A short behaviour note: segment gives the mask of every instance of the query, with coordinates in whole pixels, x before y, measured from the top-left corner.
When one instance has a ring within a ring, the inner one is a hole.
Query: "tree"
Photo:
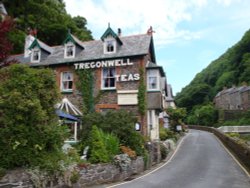
[[[21,166],[31,166],[36,165],[45,168],[49,168],[53,162],[47,163],[43,162],[47,159],[51,157],[55,159],[55,161],[60,161],[61,146],[66,138],[66,131],[60,126],[58,126],[58,118],[55,113],[54,105],[58,100],[58,90],[55,83],[53,72],[47,69],[33,69],[21,64],[18,64],[0,69],[0,152],[0,167],[9,168]]]
[[[14,45],[14,49],[13,53],[21,53],[23,50],[23,46],[25,33],[30,29],[35,29],[38,31],[37,38],[49,45],[61,45],[66,36],[69,29],[72,34],[76,35],[80,40],[88,40],[92,39],[91,32],[86,28],[87,20],[83,17],[76,17],[74,20],[66,11],[64,2],[60,0],[31,0],[23,2],[23,0],[3,0],[4,5],[8,11],[8,14],[16,20],[16,31],[12,33],[12,42]],[[19,43],[21,39],[22,43]]]
[[[167,108],[166,111],[169,116],[170,121],[170,125],[173,130],[176,130],[176,126],[178,125],[182,125],[184,121],[184,119],[186,116],[186,109],[184,108],[175,108],[177,109],[171,108]]]
[[[202,125],[207,126],[214,126],[216,124],[218,117],[218,113],[214,106],[210,103],[209,104],[203,105],[198,105],[194,107],[192,112],[189,115],[187,119],[187,122],[190,124]]]
[[[3,21],[0,22],[0,62],[3,62],[0,65],[0,67],[6,66],[11,63],[9,62],[7,62],[6,58],[8,57],[11,52],[12,48],[13,47],[11,43],[8,39],[8,33],[12,30],[14,26],[14,22],[10,17],[6,17]]]

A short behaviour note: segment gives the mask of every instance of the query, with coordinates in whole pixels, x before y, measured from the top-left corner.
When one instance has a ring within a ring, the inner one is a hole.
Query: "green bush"
[[[119,139],[113,134],[106,133],[102,132],[104,133],[103,136],[103,140],[104,138],[106,148],[109,155],[109,158],[112,159],[113,159],[114,156],[120,153],[120,148]]]
[[[186,119],[188,124],[208,126],[215,126],[215,125],[217,122],[218,116],[218,112],[213,105],[214,104],[208,103],[210,104],[202,105],[198,105],[194,107],[193,108],[192,112],[190,113]]]
[[[168,139],[172,139],[171,138],[175,140],[176,142],[177,138],[177,134],[179,133],[175,133],[175,132],[170,130],[170,129],[162,127],[160,127],[160,140],[164,141],[164,140]]]
[[[235,138],[240,138],[240,134],[238,133],[226,133],[227,136]]]
[[[54,78],[53,71],[45,69],[33,69],[23,65],[17,64],[4,68],[0,69],[0,152],[0,167],[7,168],[11,168],[23,166],[38,166],[48,168],[60,160],[63,156],[61,148],[67,135],[64,127],[58,125],[58,118],[55,113],[54,105],[58,101],[59,97]],[[55,153],[53,160],[50,165],[49,163],[48,158]]]
[[[93,126],[92,129],[91,134],[91,138],[89,142],[90,148],[89,161],[93,163],[104,162],[110,162],[113,158],[116,155],[120,153],[120,148],[119,140],[115,135],[108,133],[103,132],[103,131],[95,126]]]
[[[162,160],[166,159],[167,156],[169,151],[168,151],[166,147],[161,143],[160,146],[161,158]]]
[[[91,133],[90,146],[90,154],[89,161],[92,163],[106,163],[110,161],[110,159],[108,155],[108,152],[105,145],[105,140],[103,139],[103,135],[102,131],[95,126],[93,126],[92,129]]]
[[[121,145],[127,146],[129,147],[137,153],[137,155],[143,156],[144,150],[144,140],[141,134],[136,131],[135,130],[135,124],[137,120],[133,114],[128,112],[124,110],[120,110],[118,111],[109,111],[105,114],[95,113],[86,115],[83,119],[83,141],[84,145],[88,145],[90,136],[90,132],[92,125],[95,125],[106,133],[111,133],[116,136],[119,140]]]

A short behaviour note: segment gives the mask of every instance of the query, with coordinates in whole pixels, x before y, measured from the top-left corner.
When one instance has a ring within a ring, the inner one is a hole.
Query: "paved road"
[[[184,139],[178,151],[168,164],[156,171],[139,179],[136,179],[121,185],[115,186],[117,188],[250,188],[250,179],[233,159],[220,144],[218,140],[211,134],[206,132],[201,131],[191,130]]]

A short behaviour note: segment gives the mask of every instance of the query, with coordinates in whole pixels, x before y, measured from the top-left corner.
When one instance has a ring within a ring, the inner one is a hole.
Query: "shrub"
[[[170,130],[171,129],[161,127],[160,130],[160,140],[165,141],[163,140],[171,139],[171,138],[175,140],[176,142],[178,135],[177,137],[178,134]]]
[[[109,155],[109,158],[112,159],[113,159],[113,155],[114,156],[118,154],[119,154],[120,150],[120,148],[119,139],[113,134],[106,133],[104,134],[103,135],[103,140],[104,138],[106,148]]]
[[[104,141],[102,135],[103,134],[102,131],[95,126],[93,126],[92,129],[91,133],[90,148],[90,154],[89,161],[92,163],[99,163],[101,162],[106,163],[110,161],[107,150],[105,146]]]
[[[166,159],[166,158],[168,154],[168,150],[161,142],[160,146],[161,158],[162,160]]]
[[[133,114],[123,110],[118,110],[120,111],[109,111],[105,114],[95,113],[87,115],[83,118],[83,138],[82,142],[86,145],[89,143],[90,133],[90,132],[92,125],[95,125],[106,133],[111,133],[116,136],[119,140],[121,145],[124,145],[129,147],[136,152],[137,155],[143,155],[145,149],[144,148],[144,140],[141,134],[135,131],[135,124],[137,120]]]
[[[120,146],[122,153],[127,154],[131,159],[135,159],[137,155],[135,154],[137,153],[130,148],[125,146]]]
[[[66,131],[63,126],[58,126],[58,118],[55,113],[54,105],[58,101],[59,97],[54,78],[53,71],[45,69],[33,69],[23,65],[17,64],[1,69],[0,72],[0,150],[0,167],[9,168],[24,166],[32,166],[36,165],[42,167],[47,167],[51,170],[52,166],[52,162],[49,164],[48,158],[55,153],[53,162],[58,162],[63,156],[60,150],[66,137]]]
[[[238,133],[226,133],[227,136],[235,138],[240,138],[240,134]]]

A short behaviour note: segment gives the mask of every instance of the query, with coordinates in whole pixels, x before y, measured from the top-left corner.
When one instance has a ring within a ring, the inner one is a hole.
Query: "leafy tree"
[[[184,121],[184,117],[185,119],[187,112],[186,114],[186,109],[184,108],[175,108],[177,109],[171,108],[167,108],[166,111],[169,116],[170,121],[170,125],[173,130],[176,130],[176,126],[178,125],[182,125]]]
[[[218,117],[218,113],[214,106],[210,103],[209,104],[203,105],[198,105],[194,107],[192,112],[190,114],[187,119],[187,123],[190,124],[202,125],[209,126],[215,126],[215,125],[217,122]]]
[[[10,17],[6,17],[3,21],[0,22],[0,62],[3,62],[0,65],[0,67],[7,66],[9,63],[6,58],[8,57],[12,49],[12,45],[9,39],[8,38],[8,33],[12,30],[14,26],[14,22],[13,21]]]
[[[242,73],[239,79],[240,84],[241,83],[245,82],[249,84],[250,84],[250,53],[245,53],[242,59],[242,64],[241,62],[242,67],[241,69]]]
[[[91,33],[86,27],[87,21],[84,17],[80,17],[72,18],[66,11],[64,2],[60,0],[31,0],[23,2],[23,0],[3,0],[4,5],[8,11],[8,14],[16,20],[16,32],[12,32],[12,42],[14,45],[14,49],[13,53],[19,53],[23,51],[24,36],[26,32],[30,29],[35,29],[38,31],[37,36],[38,38],[49,45],[61,45],[68,31],[69,30],[81,40],[88,40],[92,39]],[[21,39],[22,43],[17,39]]]
[[[58,118],[55,113],[54,105],[58,100],[59,95],[56,86],[53,73],[51,70],[43,69],[32,69],[24,65],[17,64],[0,69],[0,152],[0,167],[10,168],[20,166],[32,166],[36,165],[45,168],[50,168],[52,163],[45,162],[47,158],[54,156],[53,159],[58,162],[62,156],[60,149],[66,137],[66,132],[64,128],[58,125]]]
[[[216,87],[215,85],[216,90],[220,90],[224,88],[222,87],[226,87],[230,88],[235,82],[235,71],[232,71],[228,72],[224,72],[219,78],[216,83]]]

